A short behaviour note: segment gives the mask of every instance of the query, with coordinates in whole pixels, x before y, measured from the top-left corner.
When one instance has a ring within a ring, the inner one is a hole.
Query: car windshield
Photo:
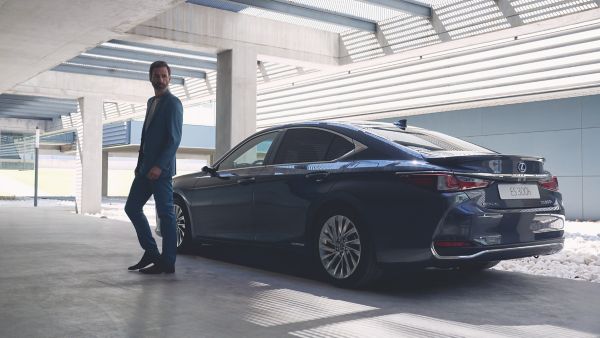
[[[496,153],[490,150],[454,137],[424,129],[412,127],[409,127],[404,130],[392,125],[388,126],[384,125],[368,126],[366,130],[371,133],[384,138],[393,142],[409,148],[426,156],[444,156],[458,153],[462,154],[477,153]]]

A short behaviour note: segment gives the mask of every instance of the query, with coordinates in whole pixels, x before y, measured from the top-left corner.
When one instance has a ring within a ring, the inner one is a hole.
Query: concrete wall
[[[560,189],[563,195],[568,219],[600,219],[600,132],[600,95],[564,99],[461,110],[407,117],[409,125],[414,125],[446,133],[503,153],[541,156],[546,158],[545,168],[558,177]],[[390,121],[397,119],[386,119]]]

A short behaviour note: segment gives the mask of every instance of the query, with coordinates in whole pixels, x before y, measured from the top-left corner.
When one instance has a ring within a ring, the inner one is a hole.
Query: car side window
[[[293,163],[302,163],[326,161],[332,160],[341,156],[353,149],[354,145],[350,142],[339,136],[333,133],[322,130],[311,128],[296,128],[286,131],[286,132],[274,160],[274,164]]]
[[[330,161],[339,158],[344,155],[348,153],[354,149],[354,144],[346,139],[338,135],[334,135],[334,137],[326,155],[325,160]]]
[[[219,164],[218,170],[226,170],[250,167],[263,166],[265,158],[275,139],[279,132],[272,132],[257,137],[249,141],[232,153]]]

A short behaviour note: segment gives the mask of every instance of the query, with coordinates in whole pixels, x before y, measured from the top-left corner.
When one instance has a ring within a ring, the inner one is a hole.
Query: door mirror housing
[[[205,166],[202,168],[202,172],[209,173],[212,177],[217,176],[217,171],[216,169],[209,166]]]

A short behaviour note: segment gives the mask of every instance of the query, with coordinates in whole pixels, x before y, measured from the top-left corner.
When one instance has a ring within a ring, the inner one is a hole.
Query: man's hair
[[[149,77],[151,81],[152,78],[153,70],[156,68],[166,67],[168,72],[169,76],[171,75],[171,71],[170,68],[166,62],[162,61],[154,61],[150,66],[149,73]]]

